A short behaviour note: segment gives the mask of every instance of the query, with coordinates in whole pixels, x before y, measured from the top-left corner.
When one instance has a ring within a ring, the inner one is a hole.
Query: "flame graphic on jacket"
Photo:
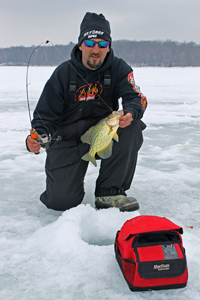
[[[145,96],[141,93],[140,88],[140,87],[135,84],[135,80],[134,77],[133,72],[132,72],[128,74],[128,78],[127,78],[129,83],[132,85],[134,91],[138,93],[138,95],[140,98],[141,99],[140,102],[143,110],[145,110],[147,105],[147,100]]]
[[[78,96],[76,101],[85,101],[94,100],[96,97],[97,96],[102,93],[102,87],[98,82],[94,82],[89,84],[89,88],[88,89],[88,85],[81,87],[77,92]],[[99,87],[101,88],[100,93],[99,91]]]

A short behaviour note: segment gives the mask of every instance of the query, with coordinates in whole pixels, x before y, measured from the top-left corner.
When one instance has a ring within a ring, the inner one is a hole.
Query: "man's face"
[[[79,48],[82,52],[82,62],[85,67],[89,69],[94,70],[98,69],[102,64],[107,54],[110,50],[109,45],[105,48],[99,48],[98,44],[94,44],[96,45],[93,47],[87,47],[83,41],[80,47],[79,45]],[[105,41],[101,39],[91,39],[96,42],[103,41]]]

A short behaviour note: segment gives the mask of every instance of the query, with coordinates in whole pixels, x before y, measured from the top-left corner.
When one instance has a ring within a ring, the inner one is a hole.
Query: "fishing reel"
[[[51,142],[54,141],[61,141],[62,139],[61,135],[60,137],[59,135],[56,139],[52,139],[50,133],[49,135],[45,134],[42,134],[41,137],[41,139],[37,138],[35,139],[38,141],[42,148],[45,148],[43,149],[48,150]]]
[[[38,141],[42,148],[46,149],[47,150],[49,149],[49,145],[51,141],[51,137],[49,134],[49,136],[46,134],[42,134],[40,139],[38,138],[34,139]]]
[[[59,135],[56,139],[52,139],[51,136],[51,134],[47,135],[48,134],[42,134],[40,139],[39,137],[38,139],[36,132],[34,128],[30,130],[31,134],[31,137],[37,141],[38,141],[42,148],[45,148],[43,149],[48,150],[50,146],[50,143],[53,141],[61,141],[62,139],[61,135],[60,137]]]

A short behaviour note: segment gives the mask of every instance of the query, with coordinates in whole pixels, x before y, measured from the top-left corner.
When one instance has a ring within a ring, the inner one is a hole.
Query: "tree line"
[[[112,42],[112,47],[116,56],[123,58],[128,63],[133,66],[144,67],[142,66],[165,67],[172,67],[179,66],[183,67],[190,66],[200,66],[200,45],[193,42],[187,43],[186,42],[182,43],[174,41],[141,41],[119,40]],[[71,51],[75,44],[71,42],[67,45],[42,46],[37,49],[39,51],[34,51],[35,46],[27,47],[22,46],[6,48],[0,48],[0,65],[13,66],[26,66],[29,60],[31,53],[33,52],[31,59],[31,65],[44,66],[55,66],[70,58]]]

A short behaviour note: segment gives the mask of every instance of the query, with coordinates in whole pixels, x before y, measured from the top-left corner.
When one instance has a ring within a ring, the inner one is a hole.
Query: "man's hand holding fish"
[[[133,120],[133,117],[131,113],[127,113],[125,116],[123,111],[118,111],[121,113],[122,117],[120,117],[119,122],[119,127],[124,128],[130,125]]]

